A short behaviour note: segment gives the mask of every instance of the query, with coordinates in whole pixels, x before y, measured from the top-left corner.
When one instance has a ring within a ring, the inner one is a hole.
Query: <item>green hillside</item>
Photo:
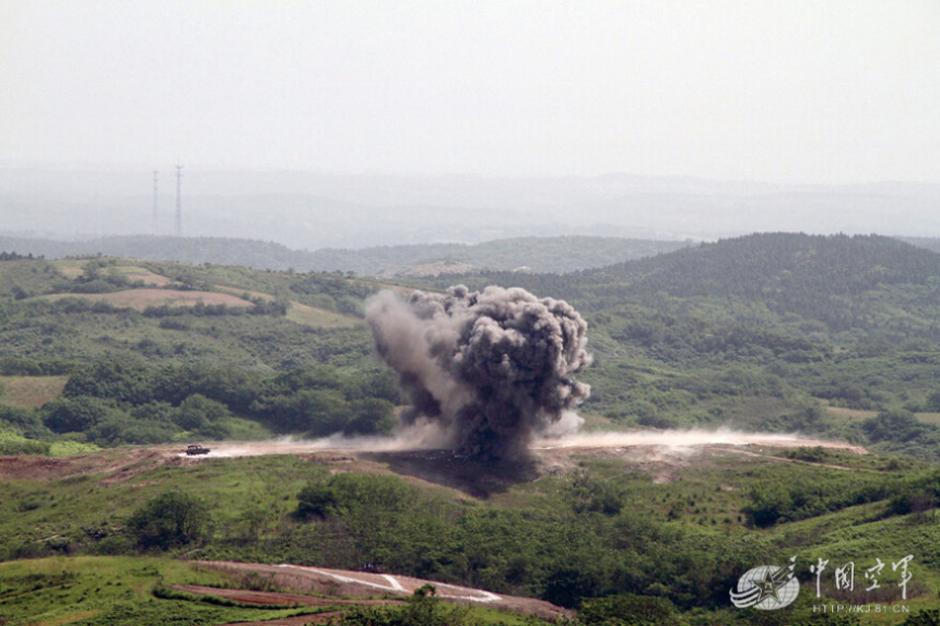
[[[0,471],[5,497],[0,506],[0,560],[0,609],[0,614],[18,623],[70,615],[81,623],[137,624],[175,613],[207,625],[248,618],[247,607],[204,604],[164,591],[176,582],[235,587],[236,583],[164,558],[307,564],[323,567],[361,569],[366,562],[384,571],[483,588],[501,594],[529,595],[582,610],[581,626],[602,624],[652,602],[664,623],[677,626],[749,624],[759,617],[755,611],[736,611],[728,605],[728,592],[742,571],[761,563],[781,563],[796,555],[804,591],[795,607],[762,624],[813,624],[810,564],[818,558],[865,563],[916,554],[907,614],[885,614],[865,623],[899,624],[909,615],[936,608],[939,579],[936,468],[874,456],[803,449],[789,455],[755,449],[742,453],[718,450],[697,455],[672,471],[669,481],[655,480],[641,469],[647,462],[631,455],[603,458],[584,452],[571,456],[579,469],[530,481],[511,480],[484,499],[407,474],[389,475],[396,461],[380,455],[261,456],[182,463],[163,461],[149,451],[119,451],[43,467],[26,461],[18,470],[8,462]],[[837,594],[827,587],[823,601],[898,601],[897,575],[885,572],[883,595]],[[515,623],[513,615],[491,615],[439,623],[452,625]],[[180,510],[188,511],[188,529],[184,534],[159,520]],[[163,559],[80,558],[74,555],[136,555]],[[252,589],[289,590],[255,578]],[[447,480],[447,466],[436,464],[437,480]],[[74,474],[78,463],[87,464],[84,474]],[[255,608],[257,619],[274,617]]]
[[[931,624],[937,617],[940,577],[937,530],[940,388],[940,256],[887,238],[753,235],[574,274],[501,273],[411,278],[397,288],[500,283],[568,299],[588,318],[594,363],[583,375],[594,391],[582,410],[592,428],[731,426],[749,430],[807,433],[857,442],[872,451],[864,455],[826,449],[715,446],[681,453],[638,448],[539,452],[533,468],[482,467],[438,453],[331,452],[188,460],[176,456],[184,441],[264,438],[282,435],[371,434],[387,432],[402,401],[396,379],[378,362],[361,312],[364,298],[389,284],[342,274],[252,270],[238,266],[192,265],[103,257],[55,260],[2,257],[0,271],[0,455],[0,485],[0,617],[12,623],[138,624],[180,614],[193,623],[219,624],[274,617],[273,609],[212,604],[167,588],[178,582],[235,585],[172,559],[218,559],[385,571],[541,599],[579,610],[576,625],[622,624],[623,614],[651,615],[645,623],[680,625],[815,624],[809,567],[816,559],[884,561],[915,555],[908,610],[828,623]],[[762,613],[730,609],[728,593],[743,571],[760,564],[785,562],[796,555],[804,591],[791,610]],[[541,622],[478,608],[459,616],[438,604],[420,608],[446,625]],[[342,624],[396,624],[410,606],[344,609]],[[826,587],[823,600],[898,604],[895,596],[844,595]],[[78,556],[99,558],[100,574],[74,567]],[[185,513],[185,533],[171,520]]]
[[[570,275],[481,273],[409,280],[438,289],[453,283],[517,285],[568,299],[588,317],[595,363],[583,376],[595,389],[583,410],[625,426],[735,425],[774,430],[826,433],[931,457],[937,454],[938,369],[940,365],[940,256],[885,237],[821,237],[769,233],[729,240]],[[36,379],[34,392],[22,377],[70,377],[63,402],[107,403],[142,429],[137,435],[104,434],[94,438],[97,443],[150,442],[190,436],[186,427],[142,428],[151,413],[185,424],[186,419],[163,410],[168,402],[175,412],[187,397],[223,403],[218,413],[231,429],[202,424],[201,437],[227,436],[248,418],[275,432],[323,433],[339,427],[358,432],[382,431],[390,422],[391,405],[400,401],[394,379],[374,358],[368,331],[360,319],[363,298],[383,287],[380,283],[334,274],[260,271],[230,266],[199,266],[98,258],[82,260],[14,259],[0,262],[0,285],[8,295],[0,308],[0,375],[14,382],[7,396],[23,423],[49,420],[50,407],[31,410],[30,395],[49,400],[50,379]],[[911,441],[876,440],[882,418],[910,422]],[[116,381],[82,386],[78,380],[116,377]],[[869,411],[864,419],[844,410]]]
[[[213,438],[274,432],[325,433],[346,429],[352,432],[378,432],[387,427],[397,395],[392,378],[372,358],[370,337],[361,318],[361,301],[379,285],[332,275],[257,272],[241,268],[144,263],[140,266],[108,257],[77,261],[11,260],[0,262],[0,283],[7,292],[0,304],[0,406],[3,423],[37,438],[76,437],[103,445],[164,442],[195,436]]]

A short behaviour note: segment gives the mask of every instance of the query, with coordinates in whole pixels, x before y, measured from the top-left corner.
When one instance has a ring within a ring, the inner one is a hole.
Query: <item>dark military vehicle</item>
[[[191,444],[187,446],[185,453],[191,456],[208,454],[210,451],[210,449],[199,444]]]

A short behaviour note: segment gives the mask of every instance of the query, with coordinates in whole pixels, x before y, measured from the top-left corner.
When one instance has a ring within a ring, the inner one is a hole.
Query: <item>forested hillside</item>
[[[936,252],[940,252],[940,238],[932,237],[899,237],[899,239],[909,244]]]
[[[940,386],[940,255],[884,237],[818,237],[795,234],[765,234],[732,239],[602,268],[566,274],[481,273],[407,279],[414,285],[441,289],[460,281],[477,287],[492,283],[525,287],[540,295],[567,298],[588,317],[595,364],[583,374],[594,390],[583,411],[628,426],[736,425],[749,428],[829,434],[934,458],[940,454]],[[27,398],[5,420],[35,437],[57,433],[107,446],[123,442],[163,441],[193,434],[215,438],[265,432],[378,432],[390,427],[392,407],[401,400],[394,378],[375,358],[367,327],[361,322],[362,299],[384,287],[381,283],[335,274],[258,271],[233,267],[137,262],[108,258],[54,261],[14,258],[0,262],[0,288],[6,296],[0,307],[0,373],[9,398]],[[218,418],[207,423],[186,416],[195,407]],[[93,421],[72,414],[97,414]]]
[[[828,237],[794,234],[759,234],[697,246],[665,255],[564,275],[491,273],[444,276],[425,282],[438,288],[460,281],[476,287],[491,283],[516,285],[569,300],[588,317],[596,364],[585,375],[595,388],[588,407],[629,423],[660,426],[736,423],[750,427],[829,433],[860,440],[869,439],[864,420],[877,420],[878,411],[896,410],[918,437],[905,430],[907,448],[922,454],[937,455],[940,398],[940,255],[892,239],[878,236]]]

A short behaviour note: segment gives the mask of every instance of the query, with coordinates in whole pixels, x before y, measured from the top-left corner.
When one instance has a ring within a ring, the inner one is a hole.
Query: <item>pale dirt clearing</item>
[[[76,298],[96,302],[106,302],[116,307],[143,310],[149,307],[164,306],[182,307],[193,306],[200,303],[207,305],[218,305],[223,304],[230,307],[245,308],[251,307],[252,303],[241,298],[228,294],[215,292],[144,288],[125,290],[107,293],[93,294],[62,293],[39,296],[35,298],[54,301],[69,298]]]
[[[289,305],[287,313],[287,319],[299,324],[315,328],[329,328],[352,327],[363,323],[358,318],[292,301]]]
[[[128,265],[120,265],[109,269],[115,273],[123,277],[132,282],[139,282],[149,286],[164,287],[170,284],[171,280],[167,277],[140,266]]]

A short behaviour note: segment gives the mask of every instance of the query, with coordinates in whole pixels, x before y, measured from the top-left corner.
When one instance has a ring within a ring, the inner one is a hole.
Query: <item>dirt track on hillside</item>
[[[428,584],[435,586],[437,597],[450,602],[492,607],[551,620],[573,616],[571,611],[538,599],[498,594],[487,591],[406,576],[285,564],[276,565],[222,561],[196,561],[197,566],[223,572],[236,579],[252,574],[268,579],[273,586],[287,591],[266,596],[282,605],[286,599],[307,598],[321,606],[344,604],[397,604],[395,598],[411,597],[416,589]],[[264,598],[266,594],[251,591],[225,590],[230,593],[255,600]],[[314,593],[327,597],[313,598],[308,593]]]
[[[176,457],[176,449],[156,447],[125,447],[88,454],[65,457],[53,457],[30,455],[8,456],[0,456],[0,479],[9,480],[49,480],[67,478],[73,476],[93,474],[101,474],[103,484],[109,484],[125,480],[144,471],[166,464],[181,464]]]

